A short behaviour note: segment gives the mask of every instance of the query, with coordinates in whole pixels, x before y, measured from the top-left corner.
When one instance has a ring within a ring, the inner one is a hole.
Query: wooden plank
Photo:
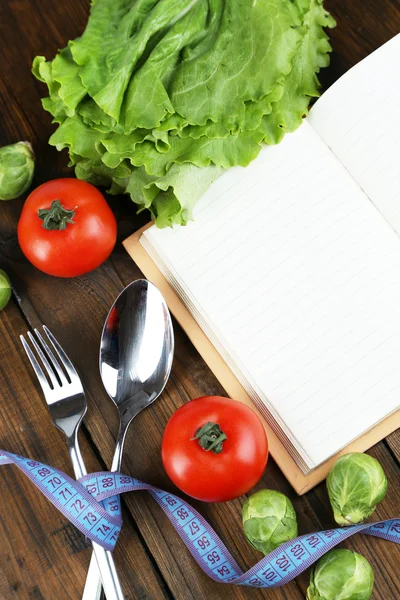
[[[99,379],[97,359],[101,327],[110,304],[123,285],[141,275],[122,248],[117,248],[109,262],[96,272],[76,280],[64,281],[47,277],[27,265],[18,249],[14,230],[23,201],[19,200],[0,205],[0,253],[24,282],[24,293],[34,307],[28,318],[48,323],[84,376],[88,388],[89,410],[87,425],[90,437],[81,441],[91,469],[102,468],[101,461],[110,464],[117,426],[115,410],[106,396]],[[52,127],[39,102],[45,88],[29,74],[33,55],[44,54],[50,59],[57,49],[83,30],[88,8],[87,0],[65,0],[60,3],[44,0],[14,0],[0,3],[1,45],[0,107],[4,131],[2,143],[28,138],[33,142],[37,155],[36,185],[50,178],[69,174],[66,157],[46,144]],[[6,600],[17,598],[67,599],[80,597],[90,550],[80,548],[81,540],[47,503],[34,495],[30,485],[9,466],[1,469],[2,489],[11,488],[0,497],[0,536],[4,542],[0,550],[0,597]],[[308,580],[307,574],[282,589],[267,592],[214,584],[199,570],[161,511],[144,492],[126,498],[126,525],[117,549],[117,561],[122,568],[127,597],[154,598],[173,597],[187,600],[208,597],[214,600],[253,598],[301,600]],[[34,456],[68,470],[69,465],[64,443],[57,431],[43,425],[47,415],[32,375],[23,365],[16,335],[26,327],[12,303],[0,316],[0,368],[6,374],[0,407],[6,418],[0,426],[1,446]],[[176,328],[176,356],[171,379],[161,399],[136,419],[128,438],[123,470],[174,492],[163,470],[160,458],[160,442],[165,423],[174,410],[187,400],[201,394],[224,393],[182,332]],[[400,27],[400,6],[398,0],[364,3],[347,0],[327,0],[326,5],[338,19],[340,25],[332,34],[334,53],[331,68],[321,74],[326,87],[350,66],[397,32]],[[221,505],[194,504],[212,524],[243,567],[249,567],[261,557],[244,540],[240,519],[243,499]],[[302,499],[296,497],[271,460],[259,487],[277,488],[291,497],[299,514],[300,533],[333,526],[324,485]],[[360,536],[347,546],[357,548],[373,562],[377,579],[374,600],[399,598],[398,552],[387,542],[364,540]],[[118,198],[110,200],[119,220],[119,236],[122,240],[143,224],[146,216],[134,217],[131,200]],[[399,474],[394,459],[383,444],[375,449],[386,468],[394,491]],[[394,492],[379,509],[378,516],[400,514]],[[398,450],[399,438],[397,434],[388,442],[393,453]],[[35,521],[31,501],[45,521]],[[100,463],[92,453],[92,440],[98,448]]]
[[[395,432],[394,432],[389,436],[386,438],[386,442],[399,466],[400,464],[400,432],[399,430]]]
[[[378,2],[371,0],[362,1],[342,0],[324,0],[324,6],[330,11],[337,21],[337,27],[329,32],[330,41],[333,49],[329,68],[322,70],[319,76],[323,89],[327,89],[334,82],[346,71],[400,31],[400,0],[382,0]]]
[[[84,538],[36,489],[14,466],[3,466],[0,471],[1,484],[0,507],[0,537],[3,541],[0,551],[0,597],[5,600],[13,598],[77,598],[81,595],[91,552]],[[26,332],[26,324],[12,301],[1,314],[0,323],[0,433],[1,447],[53,465],[73,476],[64,437],[52,424],[35,376],[25,356],[18,335]],[[125,590],[136,598],[169,598],[170,594],[158,575],[151,558],[144,548],[139,534],[129,515],[125,514],[127,523],[121,535],[115,555]],[[82,449],[89,471],[103,470],[103,465],[96,458],[85,436],[81,435]]]

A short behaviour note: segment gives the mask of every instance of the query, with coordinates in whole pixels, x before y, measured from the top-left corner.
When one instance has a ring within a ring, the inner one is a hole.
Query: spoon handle
[[[82,598],[82,600],[105,600],[105,597],[99,572],[97,561],[93,552],[91,558]],[[122,456],[124,443],[129,423],[125,424],[121,421],[118,435],[111,468],[111,472],[115,472],[120,470],[122,461]]]

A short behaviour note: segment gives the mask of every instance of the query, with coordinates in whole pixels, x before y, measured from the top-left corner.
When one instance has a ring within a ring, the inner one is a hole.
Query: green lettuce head
[[[255,493],[248,498],[243,506],[242,517],[245,535],[247,539],[252,546],[266,555],[283,543],[297,536],[298,530],[296,514],[293,506],[290,500],[283,494],[277,491],[265,489]]]
[[[360,453],[350,453],[339,458],[327,476],[327,488],[335,520],[339,525],[343,526],[360,523],[369,517],[375,510],[377,504],[382,501],[386,494],[387,488],[387,480],[384,472],[379,462],[369,455]]]
[[[35,162],[33,151],[30,142],[20,142],[9,145],[0,148],[0,200],[12,200],[22,195],[28,189],[31,184],[34,172]]]
[[[231,166],[246,166],[257,156],[264,144],[275,144],[300,125],[312,98],[318,97],[320,92],[318,77],[319,70],[328,65],[331,48],[325,28],[335,27],[335,21],[324,8],[322,0],[240,0],[92,0],[89,20],[85,31],[58,53],[51,62],[38,55],[33,62],[33,75],[46,85],[48,94],[41,103],[59,126],[48,142],[59,150],[68,149],[71,166],[75,167],[76,176],[96,185],[107,185],[111,194],[128,193],[140,211],[149,209],[158,227],[185,223],[191,219],[195,204],[217,177]]]
[[[307,600],[370,600],[374,583],[374,574],[371,566],[363,556],[353,551],[342,549],[335,549],[330,551],[321,558],[311,570],[310,580],[310,584],[307,590]]]

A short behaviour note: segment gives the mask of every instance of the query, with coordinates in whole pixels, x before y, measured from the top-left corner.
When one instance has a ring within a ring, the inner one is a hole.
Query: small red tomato
[[[246,493],[260,480],[266,465],[268,456],[268,444],[266,434],[260,419],[249,407],[237,401],[217,396],[207,396],[192,400],[177,410],[169,420],[165,429],[162,442],[162,460],[167,473],[176,486],[185,493],[199,500],[210,502],[221,502],[230,500]]]
[[[24,254],[33,265],[47,274],[60,277],[74,277],[89,272],[102,264],[109,256],[116,242],[117,226],[115,218],[103,195],[92,184],[73,178],[63,178],[50,181],[39,186],[28,197],[24,205],[18,225],[18,240]]]

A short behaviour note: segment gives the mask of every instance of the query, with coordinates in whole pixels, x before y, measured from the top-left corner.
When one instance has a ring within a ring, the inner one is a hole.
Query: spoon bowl
[[[120,428],[116,450],[111,470],[119,470],[123,443],[127,429],[133,418],[142,410],[156,400],[165,387],[171,370],[174,347],[174,337],[170,314],[164,298],[156,287],[147,280],[141,279],[133,282],[122,291],[115,301],[109,312],[104,325],[102,334],[99,359],[101,376],[105,389],[117,408],[120,416]]]

